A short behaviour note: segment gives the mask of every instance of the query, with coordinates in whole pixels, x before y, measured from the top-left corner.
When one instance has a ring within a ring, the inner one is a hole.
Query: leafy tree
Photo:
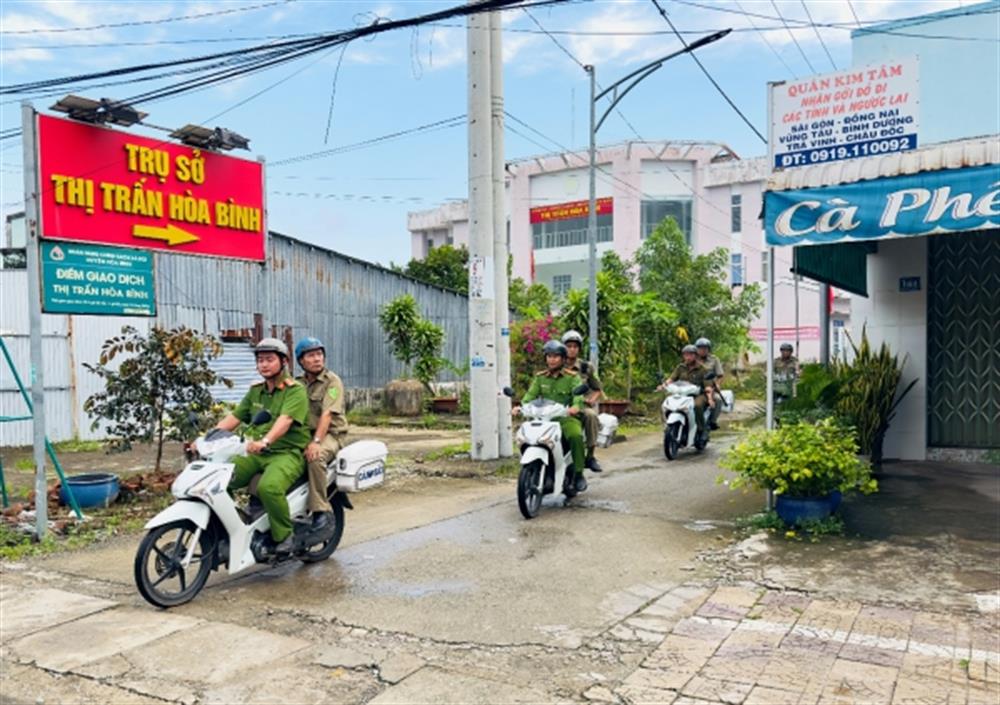
[[[92,430],[105,421],[112,438],[107,447],[112,451],[127,451],[137,442],[153,441],[156,445],[155,471],[160,470],[164,440],[183,440],[199,430],[190,415],[210,412],[214,404],[208,387],[220,382],[231,388],[231,381],[216,374],[208,364],[223,353],[222,344],[215,337],[183,327],[167,330],[155,327],[145,337],[131,326],[124,326],[119,335],[104,342],[98,365],[84,364],[86,368],[103,379],[106,388],[85,400],[84,408],[92,420]],[[108,365],[123,352],[131,354],[114,369]]]
[[[455,247],[451,245],[443,245],[431,249],[425,259],[413,259],[404,267],[394,265],[393,269],[428,284],[455,290],[465,295],[468,291],[468,274],[469,252],[465,246]]]
[[[398,297],[386,305],[379,314],[379,320],[394,355],[405,367],[405,374],[410,374],[411,368],[415,378],[431,391],[430,385],[441,371],[449,363],[441,356],[445,338],[444,329],[421,316],[416,301],[412,295],[406,294]]]
[[[520,317],[535,319],[543,318],[551,313],[553,302],[552,292],[543,284],[538,282],[529,285],[522,279],[518,277],[509,279],[509,306]]]
[[[747,286],[736,296],[725,280],[729,259],[728,251],[720,247],[704,254],[694,255],[674,219],[668,217],[643,243],[636,255],[641,292],[652,294],[667,302],[676,310],[679,329],[670,346],[669,355],[675,360],[687,338],[704,336],[712,339],[715,354],[723,358],[732,358],[752,344],[748,334],[750,321],[759,314],[763,306],[763,298],[756,283]]]

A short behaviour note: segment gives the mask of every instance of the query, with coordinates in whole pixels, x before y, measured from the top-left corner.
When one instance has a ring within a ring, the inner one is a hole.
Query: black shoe
[[[599,473],[603,471],[602,467],[594,456],[591,456],[586,459],[585,463],[585,467],[591,470],[592,472]]]
[[[711,422],[709,428],[710,426],[710,430],[719,430],[719,428],[720,428],[718,424],[714,422]]]
[[[294,542],[293,535],[291,534],[280,542],[275,544],[273,537],[270,541],[271,553],[276,556],[282,556],[291,554],[294,547]]]
[[[575,484],[575,491],[578,493],[583,492],[587,489],[588,485],[587,481],[582,472],[576,475]]]
[[[312,514],[311,531],[319,531],[324,529],[330,525],[332,512],[327,511],[323,512],[315,512]]]

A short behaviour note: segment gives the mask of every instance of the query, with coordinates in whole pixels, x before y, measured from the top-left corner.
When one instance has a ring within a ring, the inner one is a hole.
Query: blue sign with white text
[[[914,236],[996,228],[1000,227],[1000,165],[994,164],[978,167],[930,171],[909,175],[816,188],[766,192],[764,214],[766,241],[771,246],[800,245]]]

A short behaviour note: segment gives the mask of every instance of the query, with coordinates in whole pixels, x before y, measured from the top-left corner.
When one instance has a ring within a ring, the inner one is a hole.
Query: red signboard
[[[534,224],[544,222],[587,217],[589,210],[589,201],[577,201],[530,209],[530,223]],[[610,196],[596,200],[596,210],[598,215],[604,215],[611,214],[613,210],[613,200]]]
[[[39,116],[39,163],[42,237],[46,238],[262,261],[265,257],[263,167],[261,163],[138,136],[129,133],[47,116]]]
[[[788,342],[795,339],[796,330],[795,326],[787,326],[783,327],[774,327],[774,339],[784,342]],[[800,326],[798,329],[800,340],[818,340],[820,337],[820,330],[819,326]],[[751,338],[757,341],[767,341],[767,327],[751,327],[750,332]]]

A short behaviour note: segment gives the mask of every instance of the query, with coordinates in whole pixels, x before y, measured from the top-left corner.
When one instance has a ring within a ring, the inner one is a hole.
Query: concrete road
[[[193,603],[162,614],[140,600],[130,580],[136,538],[5,568],[2,598],[8,607],[39,590],[62,590],[117,605],[109,613],[100,611],[90,619],[124,610],[120,630],[133,632],[149,622],[159,641],[124,642],[112,623],[97,623],[95,641],[81,636],[70,648],[57,630],[64,628],[45,620],[33,631],[33,611],[4,655],[20,668],[38,667],[119,688],[124,678],[130,692],[171,700],[211,701],[212,697],[267,701],[266,688],[249,689],[229,653],[219,655],[228,666],[221,675],[204,664],[215,649],[254,650],[258,666],[298,668],[311,679],[323,667],[340,667],[344,703],[385,697],[396,673],[401,681],[428,661],[467,663],[468,694],[497,695],[482,679],[482,662],[502,664],[511,683],[524,683],[511,702],[573,696],[572,680],[594,657],[589,648],[606,654],[607,669],[630,669],[642,656],[641,643],[656,625],[636,616],[682,583],[699,577],[694,555],[729,538],[728,522],[757,508],[761,499],[734,494],[716,483],[719,442],[702,455],[687,453],[671,463],[662,458],[659,433],[640,435],[599,454],[608,472],[590,477],[591,489],[566,506],[552,498],[537,519],[525,521],[517,509],[514,481],[427,479],[394,485],[356,499],[342,546],[327,563],[309,566],[292,563],[231,578],[217,575]],[[424,668],[420,678],[432,680],[422,689],[431,694],[449,679]],[[378,662],[378,681],[366,680],[351,667]],[[552,675],[553,684],[538,688],[538,668]],[[163,675],[173,673],[182,685],[169,690]],[[24,697],[46,694],[29,688],[16,690]]]

